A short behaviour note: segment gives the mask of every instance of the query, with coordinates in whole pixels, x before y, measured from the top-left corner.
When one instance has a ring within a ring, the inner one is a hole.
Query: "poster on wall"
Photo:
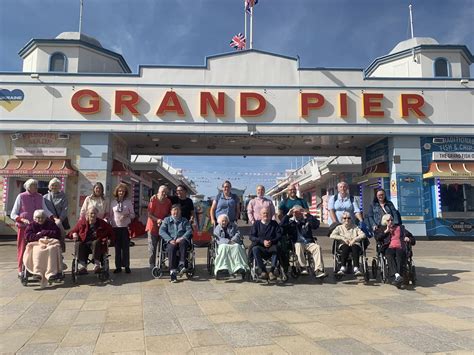
[[[408,220],[418,220],[423,221],[423,202],[422,179],[421,175],[404,173],[397,174],[399,206],[399,211],[403,219]]]

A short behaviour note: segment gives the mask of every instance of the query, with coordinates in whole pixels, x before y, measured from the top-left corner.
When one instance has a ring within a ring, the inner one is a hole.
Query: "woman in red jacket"
[[[77,257],[81,267],[78,271],[78,274],[87,274],[87,259],[89,254],[92,253],[94,261],[94,272],[98,274],[101,270],[100,264],[101,256],[107,252],[107,243],[109,239],[113,242],[114,236],[112,227],[105,221],[97,217],[98,211],[97,207],[89,207],[85,216],[85,218],[81,218],[73,229],[69,232],[68,236],[78,243],[78,253]]]

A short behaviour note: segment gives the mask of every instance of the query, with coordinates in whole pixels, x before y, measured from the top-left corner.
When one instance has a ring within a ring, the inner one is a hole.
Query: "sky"
[[[410,37],[408,4],[413,4],[414,36],[435,38],[440,44],[464,44],[474,53],[474,0],[259,0],[254,13],[254,49],[300,58],[300,67],[353,68],[366,68],[375,58],[388,54],[396,44]],[[229,42],[233,35],[244,31],[244,0],[84,0],[82,32],[99,40],[104,47],[122,54],[134,74],[140,65],[203,65],[206,56],[231,52]],[[21,60],[17,53],[31,38],[53,38],[64,31],[77,31],[79,26],[79,0],[0,0],[0,72],[21,71]],[[213,195],[224,177],[234,180],[234,186],[253,192],[257,183],[262,183],[268,188],[273,185],[275,175],[307,161],[306,157],[274,157],[270,158],[244,157],[221,158],[211,157],[173,157],[168,157],[168,163],[185,170],[185,175],[195,180],[201,193]]]

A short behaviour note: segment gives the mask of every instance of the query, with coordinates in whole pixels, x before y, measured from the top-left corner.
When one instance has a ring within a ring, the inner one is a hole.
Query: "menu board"
[[[420,175],[403,173],[399,173],[397,176],[398,187],[399,205],[399,211],[402,216],[423,216],[423,195],[422,186],[423,188],[421,177]]]

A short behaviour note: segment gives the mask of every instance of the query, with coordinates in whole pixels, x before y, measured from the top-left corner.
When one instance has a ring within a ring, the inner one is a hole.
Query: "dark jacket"
[[[284,233],[288,234],[293,243],[297,242],[298,236],[298,230],[300,232],[307,243],[314,243],[317,239],[312,233],[312,231],[318,229],[320,224],[319,220],[315,217],[307,213],[306,217],[299,221],[287,215],[284,216],[281,222],[281,226]]]
[[[389,232],[385,233],[386,226],[379,226],[375,231],[374,235],[376,240],[381,246],[381,250],[382,252],[386,250],[390,244],[391,238],[391,233]],[[400,228],[400,239],[402,247],[403,249],[405,245],[404,238],[404,237],[408,237],[410,240],[410,244],[415,246],[416,242],[416,241],[413,235],[407,230],[405,228],[402,224],[401,226],[396,226],[396,228]]]
[[[25,232],[26,242],[33,242],[45,237],[57,239],[59,240],[61,234],[60,230],[57,226],[53,221],[49,219],[45,219],[44,223],[40,224],[34,221],[29,224],[26,228]]]
[[[273,246],[281,240],[282,236],[281,228],[277,222],[273,220],[269,221],[269,223],[265,225],[260,221],[258,219],[252,226],[250,235],[250,239],[254,245],[259,245],[264,246],[264,241],[267,240],[271,241]]]
[[[378,201],[371,204],[368,210],[368,221],[372,230],[374,226],[377,227],[381,224],[382,216],[386,214],[386,212],[383,210]],[[393,223],[397,225],[401,225],[402,223],[401,217],[398,210],[395,207],[392,202],[387,200],[385,206],[384,206],[388,214],[392,215]]]

